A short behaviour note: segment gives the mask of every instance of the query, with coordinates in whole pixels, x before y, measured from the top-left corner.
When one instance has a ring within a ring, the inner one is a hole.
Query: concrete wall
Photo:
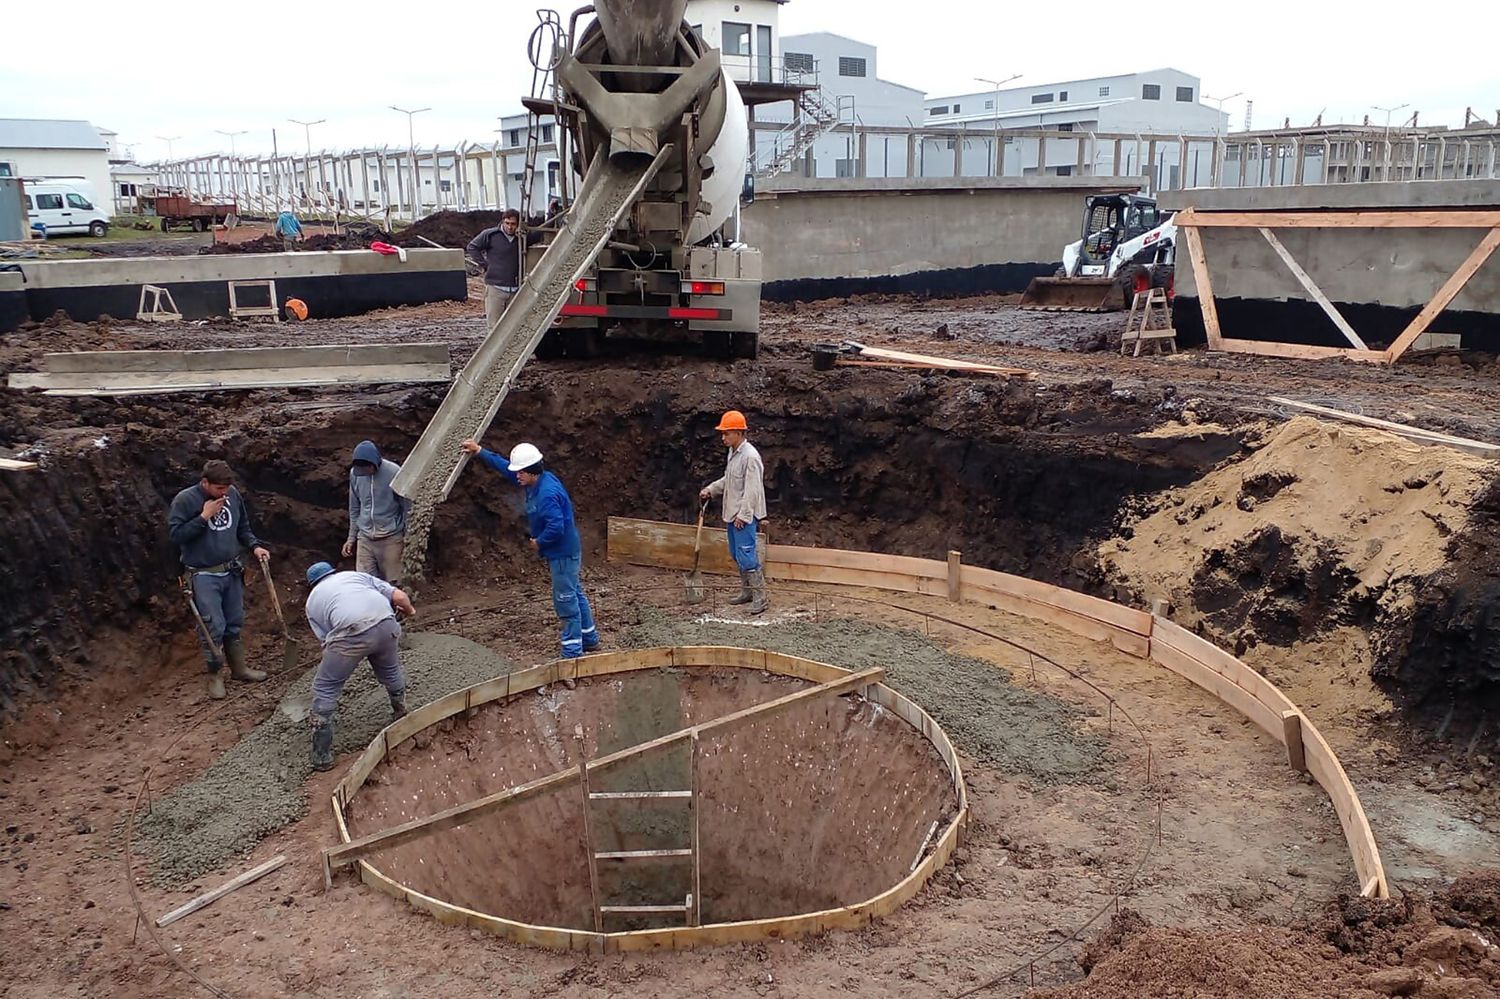
[[[1475,229],[1281,229],[1275,234],[1366,342],[1382,345],[1392,340],[1476,246],[1484,231]],[[1256,230],[1200,229],[1224,336],[1347,347],[1344,340]],[[1171,209],[1194,207],[1204,211],[1261,210],[1500,208],[1500,185],[1493,181],[1447,181],[1178,191],[1162,195],[1161,203]],[[1466,347],[1500,348],[1500,257],[1491,257],[1431,328],[1435,331],[1464,333]],[[1196,282],[1184,254],[1176,270],[1176,326],[1193,338],[1202,339],[1202,321]]]
[[[968,293],[1021,291],[1032,276],[1050,275],[1060,263],[1063,246],[1079,237],[1085,196],[1103,191],[1137,190],[1139,178],[864,179],[860,180],[782,178],[743,213],[742,239],[763,251],[768,300],[826,297],[866,292]]]
[[[179,310],[188,319],[228,316],[228,282],[274,279],[280,303],[293,296],[305,301],[313,318],[347,316],[397,305],[466,299],[467,287],[460,249],[408,249],[408,262],[366,251],[218,255],[21,262],[27,316],[39,322],[60,310],[79,321],[93,321],[101,316],[128,319],[136,317],[142,284],[168,287]],[[242,304],[264,303],[264,290],[245,290]],[[19,323],[13,309],[0,309],[0,320],[9,315],[9,326],[0,323],[0,332],[15,328]]]

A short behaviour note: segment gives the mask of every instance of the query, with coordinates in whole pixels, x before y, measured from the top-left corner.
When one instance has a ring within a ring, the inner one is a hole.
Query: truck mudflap
[[[1112,278],[1080,278],[1038,277],[1031,280],[1019,304],[1019,308],[1029,310],[1094,312],[1120,311],[1126,308],[1124,289]]]

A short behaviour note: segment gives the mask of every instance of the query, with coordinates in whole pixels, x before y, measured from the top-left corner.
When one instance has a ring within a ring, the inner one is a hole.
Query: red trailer
[[[155,213],[160,219],[160,228],[164,233],[174,224],[189,223],[195,231],[203,232],[212,225],[225,223],[229,216],[237,214],[237,203],[233,200],[200,201],[179,193],[158,194],[149,199],[142,198],[147,214]]]

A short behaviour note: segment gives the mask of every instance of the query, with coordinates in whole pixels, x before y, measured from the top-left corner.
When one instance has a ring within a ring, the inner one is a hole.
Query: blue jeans
[[[215,646],[222,646],[225,641],[239,638],[244,622],[243,593],[244,589],[242,572],[235,570],[222,575],[192,574],[191,579],[193,599]],[[205,647],[204,651],[210,673],[218,669],[214,647]]]
[[[598,646],[598,636],[591,608],[580,584],[581,557],[548,559],[552,583],[552,595],[556,614],[562,623],[561,640],[561,658],[576,658]]]
[[[758,520],[753,519],[743,528],[737,528],[732,521],[727,523],[728,543],[730,553],[739,569],[744,572],[751,572],[760,569],[756,540]]]

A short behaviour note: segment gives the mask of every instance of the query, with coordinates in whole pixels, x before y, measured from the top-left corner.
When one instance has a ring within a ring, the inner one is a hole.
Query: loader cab
[[[1087,199],[1082,233],[1084,257],[1091,261],[1106,260],[1119,244],[1130,240],[1156,227],[1160,221],[1154,199],[1131,195],[1101,195]]]

